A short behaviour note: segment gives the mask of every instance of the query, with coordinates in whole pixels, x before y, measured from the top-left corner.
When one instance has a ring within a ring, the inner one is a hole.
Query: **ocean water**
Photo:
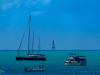
[[[40,50],[42,51],[35,51],[35,53],[42,53],[46,55],[47,59],[47,61],[16,61],[15,56],[16,58],[17,51],[11,51],[4,50],[0,51],[0,75],[100,75],[100,51],[95,50],[93,51],[85,50],[75,51],[77,50],[70,51],[72,50],[66,51],[68,50],[64,51],[64,50],[55,51],[45,50],[47,51]],[[65,66],[64,63],[65,59],[67,58],[70,53],[75,53],[79,55],[83,55],[86,56],[87,60],[87,66]],[[45,65],[45,69],[47,69],[43,72],[24,72],[24,68],[27,67],[33,67],[39,65],[39,64],[43,64]],[[26,51],[21,51],[21,54],[25,54],[28,52]]]

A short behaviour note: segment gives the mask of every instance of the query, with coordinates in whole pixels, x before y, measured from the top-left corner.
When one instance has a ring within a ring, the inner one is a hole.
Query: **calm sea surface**
[[[1,52],[0,50],[0,75],[100,75],[100,51],[85,51],[87,50],[83,51],[66,51],[62,50],[58,51],[41,51],[43,50],[39,51],[35,51],[35,53],[44,53],[46,55],[47,59],[47,61],[16,61],[15,59],[17,52],[18,51],[6,51],[2,50]],[[64,66],[64,61],[68,56],[71,53],[75,53],[79,55],[82,55],[86,56],[87,60],[87,66]],[[47,69],[43,72],[32,72],[28,73],[24,72],[24,68],[27,67],[33,67],[39,65],[39,64],[43,64],[45,65],[45,69]],[[21,54],[25,54],[28,52],[26,51],[22,51]]]

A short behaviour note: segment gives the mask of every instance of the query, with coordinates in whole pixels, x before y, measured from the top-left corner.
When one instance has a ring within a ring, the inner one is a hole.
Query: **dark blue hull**
[[[17,61],[24,60],[32,60],[30,61],[34,60],[41,61],[45,61],[46,59],[46,57],[28,57],[24,56],[26,57],[22,56],[17,56],[16,59]]]

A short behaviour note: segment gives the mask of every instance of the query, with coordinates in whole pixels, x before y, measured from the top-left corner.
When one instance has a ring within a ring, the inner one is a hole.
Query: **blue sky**
[[[35,34],[35,49],[37,49],[39,35],[41,38],[41,49],[51,49],[51,44],[52,40],[55,40],[56,48],[59,49],[84,49],[91,50],[100,49],[100,1],[98,0],[0,0],[0,49],[17,49],[18,47],[19,42],[26,26],[28,23],[28,17],[30,13],[32,16],[32,22],[31,20],[32,29],[34,30]],[[28,43],[24,40],[23,48],[26,49],[26,43]]]

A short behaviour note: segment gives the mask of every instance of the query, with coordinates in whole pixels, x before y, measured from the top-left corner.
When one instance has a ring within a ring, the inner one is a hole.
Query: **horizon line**
[[[100,51],[100,49],[92,49],[94,50],[90,49],[58,49],[54,50],[50,49],[39,49],[41,50],[36,49],[31,51]],[[16,51],[18,50],[12,49],[0,49],[0,51]],[[21,51],[28,51],[25,49],[21,49]]]

